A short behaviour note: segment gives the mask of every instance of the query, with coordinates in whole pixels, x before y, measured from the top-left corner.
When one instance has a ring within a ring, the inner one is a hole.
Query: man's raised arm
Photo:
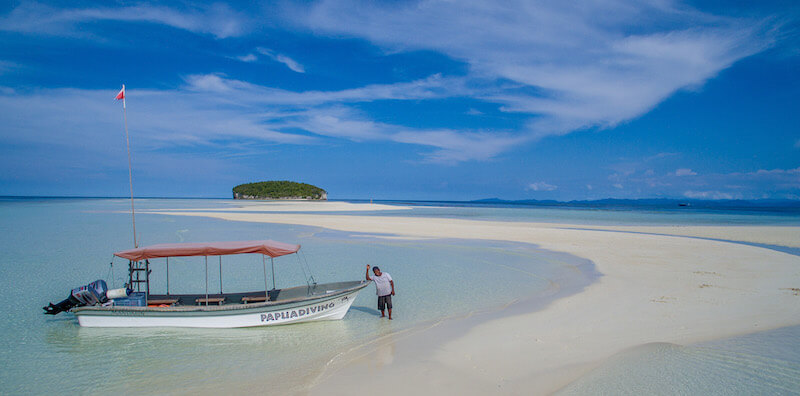
[[[366,275],[365,277],[367,281],[370,281],[370,275],[369,273],[370,269],[370,265],[366,265]]]

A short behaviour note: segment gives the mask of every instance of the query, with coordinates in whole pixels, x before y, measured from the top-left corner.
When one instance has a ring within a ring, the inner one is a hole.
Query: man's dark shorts
[[[378,309],[382,311],[386,308],[391,309],[392,309],[392,300],[391,295],[388,295],[384,296],[379,296],[378,299]]]

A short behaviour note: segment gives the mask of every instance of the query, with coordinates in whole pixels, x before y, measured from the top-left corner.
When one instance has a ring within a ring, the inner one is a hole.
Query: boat
[[[307,277],[307,285],[280,289],[275,288],[274,258],[298,253],[300,246],[269,240],[253,241],[239,241],[162,244],[116,252],[115,256],[128,260],[128,281],[123,289],[108,290],[104,281],[100,280],[73,290],[68,298],[61,302],[44,307],[45,312],[52,315],[65,311],[73,313],[82,327],[172,327],[229,328],[280,325],[313,321],[343,319],[358,294],[369,282],[365,280],[317,284],[313,276]],[[220,289],[222,289],[222,257],[240,254],[261,255],[264,269],[264,290],[228,293],[208,293],[208,257],[220,257]],[[201,257],[205,258],[206,286],[204,293],[188,294],[169,294],[169,257]],[[150,294],[151,259],[164,259],[167,281],[166,294]],[[269,288],[266,264],[267,256],[271,262],[273,287]]]
[[[125,84],[115,98],[123,101],[123,116],[128,157],[129,179],[133,236],[133,249],[117,252],[113,255],[128,260],[128,281],[124,288],[108,290],[106,282],[101,280],[73,289],[68,297],[61,302],[43,307],[45,314],[55,315],[65,311],[73,313],[82,327],[177,327],[228,328],[279,325],[322,320],[338,320],[345,316],[357,295],[370,282],[366,280],[317,284],[312,275],[306,278],[306,285],[276,290],[274,271],[274,258],[298,253],[300,246],[269,240],[162,244],[145,247],[138,247],[135,218],[131,154],[128,135]],[[240,254],[261,254],[264,268],[264,291],[222,293],[222,257]],[[205,257],[205,292],[196,294],[169,294],[169,257]],[[166,295],[150,294],[150,260],[165,258],[166,278]],[[210,295],[208,287],[208,257],[220,257],[220,293]],[[269,289],[266,267],[266,256],[271,259],[273,288]],[[113,280],[113,261],[111,267]]]

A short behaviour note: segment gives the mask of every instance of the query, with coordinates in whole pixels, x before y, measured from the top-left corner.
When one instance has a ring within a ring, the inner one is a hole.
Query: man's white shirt
[[[375,276],[374,274],[370,274],[370,280],[374,281],[376,286],[376,295],[381,296],[390,295],[392,291],[391,285],[392,277],[386,272],[382,272],[381,276]]]

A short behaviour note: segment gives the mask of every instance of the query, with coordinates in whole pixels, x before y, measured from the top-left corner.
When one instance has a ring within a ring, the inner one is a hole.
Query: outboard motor
[[[73,289],[68,297],[57,304],[50,303],[48,306],[43,307],[45,314],[55,315],[61,312],[66,311],[74,307],[83,306],[88,306],[105,303],[111,298],[125,297],[131,292],[125,288],[122,289],[108,290],[105,280],[97,280],[87,285]]]

